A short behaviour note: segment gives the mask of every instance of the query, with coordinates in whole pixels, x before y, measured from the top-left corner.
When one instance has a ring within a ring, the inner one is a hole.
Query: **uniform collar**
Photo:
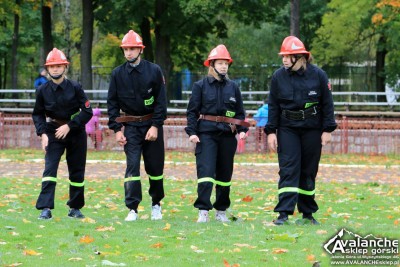
[[[130,73],[132,73],[133,70],[138,71],[136,72],[142,73],[144,63],[143,65],[143,60],[142,58],[140,62],[136,67],[132,67],[129,62],[126,62],[125,69]]]
[[[298,69],[300,70],[294,71],[290,70],[285,68],[285,71],[291,76],[296,74],[300,76],[303,76],[306,70],[303,68]]]
[[[225,80],[226,79],[222,80],[217,80],[215,77],[211,76],[207,76],[207,79],[210,84],[215,82],[219,83],[217,82],[224,82]]]
[[[66,88],[67,84],[65,77],[64,76],[64,80],[59,84],[54,83],[51,79],[51,81],[49,81],[49,83],[53,91],[56,91],[58,87],[59,87],[64,90]]]

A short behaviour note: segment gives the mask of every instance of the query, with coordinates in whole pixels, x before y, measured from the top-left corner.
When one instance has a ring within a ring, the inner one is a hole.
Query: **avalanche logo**
[[[374,256],[383,255],[396,255],[399,253],[398,244],[399,240],[393,240],[386,238],[378,238],[371,234],[364,237],[347,230],[343,228],[337,234],[327,241],[323,247],[331,256],[337,253],[343,255],[370,255]]]

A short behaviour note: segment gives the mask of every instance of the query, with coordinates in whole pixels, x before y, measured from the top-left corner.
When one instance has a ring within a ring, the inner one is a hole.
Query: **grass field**
[[[118,179],[92,179],[86,185],[86,207],[82,210],[87,218],[82,220],[67,218],[68,183],[64,178],[57,184],[56,207],[53,211],[53,219],[48,221],[37,220],[39,213],[34,206],[40,190],[40,179],[2,177],[0,171],[0,266],[205,266],[312,266],[317,262],[322,266],[330,266],[331,258],[323,248],[324,244],[343,227],[362,236],[371,234],[392,239],[400,239],[400,184],[388,185],[376,183],[351,184],[341,183],[319,183],[316,197],[320,208],[316,216],[322,224],[318,226],[306,225],[297,214],[290,218],[290,224],[278,227],[270,222],[277,216],[272,211],[277,202],[276,183],[253,181],[233,181],[231,196],[232,205],[229,211],[232,222],[222,224],[213,220],[206,224],[196,224],[197,212],[192,206],[196,196],[196,181],[165,178],[166,197],[163,202],[163,221],[150,221],[150,200],[147,194],[148,186],[147,179],[142,179],[144,199],[139,208],[140,221],[126,223],[127,210],[124,204],[123,183]],[[396,165],[399,161],[394,157],[383,157],[379,159],[358,155],[344,157],[331,155],[324,159],[329,163],[355,163]],[[26,150],[2,150],[0,157],[21,160],[29,158],[43,158],[41,152]],[[89,159],[125,159],[121,153],[89,152]],[[167,160],[177,161],[192,160],[192,155],[168,153]],[[257,160],[258,155],[238,155],[237,161]],[[274,162],[274,155],[266,155],[263,160]]]

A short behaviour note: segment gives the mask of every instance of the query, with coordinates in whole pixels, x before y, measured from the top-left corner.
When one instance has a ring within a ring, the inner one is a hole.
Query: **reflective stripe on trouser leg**
[[[85,182],[78,183],[76,182],[72,182],[70,181],[69,189],[69,193],[70,199],[67,203],[67,204],[70,208],[81,209],[84,205],[85,204],[84,197],[84,188]]]
[[[140,161],[142,150],[143,142],[145,134],[147,127],[140,127],[129,125],[125,125],[124,132],[127,142],[124,147],[124,151],[126,155],[126,160],[127,164],[125,174],[124,184],[125,198],[125,205],[130,209],[137,210],[139,204],[142,200],[142,190],[140,178]]]
[[[302,142],[304,145],[302,151],[302,159],[307,159],[306,161],[302,161],[302,167],[299,185],[299,188],[306,191],[310,191],[315,190],[315,184],[321,153],[322,147],[321,142],[315,142],[315,140],[320,140],[322,134],[320,130],[308,130],[303,133],[302,138]],[[311,195],[303,194],[299,194],[297,206],[300,213],[307,213],[305,214],[315,213],[318,209],[318,205],[315,200],[315,194]]]
[[[157,176],[150,176],[149,174],[149,181],[150,185],[149,190],[148,192],[152,199],[152,205],[159,205],[161,200],[163,199],[165,195],[164,192],[164,188],[163,184],[164,178],[163,180],[163,175]]]
[[[229,208],[231,203],[230,198],[231,181],[233,172],[234,156],[236,152],[237,146],[237,141],[236,137],[232,134],[226,134],[218,136],[218,154],[217,159],[215,185],[216,183],[216,198],[213,206],[216,210],[220,210],[224,211]]]
[[[163,127],[158,127],[157,139],[154,141],[144,141],[143,146],[143,158],[145,170],[149,177],[149,182],[150,186],[148,192],[151,197],[152,201],[152,205],[160,204],[160,201],[165,197],[164,188],[164,175],[163,177],[165,155],[164,146]]]
[[[199,133],[198,135],[200,142],[196,144],[195,152],[196,160],[196,168],[198,180],[197,189],[197,198],[194,203],[194,207],[201,210],[210,210],[214,207],[211,202],[211,196],[215,180],[216,166],[217,157],[218,149],[218,141],[214,135],[206,134]]]
[[[42,180],[41,187],[41,191],[37,200],[36,204],[36,208],[40,210],[46,208],[54,209],[54,205],[55,191],[57,182],[57,178],[55,177],[43,177]]]
[[[83,131],[70,133],[66,138],[67,143],[66,148],[66,159],[68,167],[70,184],[69,189],[69,199],[67,204],[70,208],[81,209],[85,204],[85,198],[84,193],[85,187],[85,183],[84,179],[85,175],[86,160],[87,150],[87,136],[85,130],[81,130]]]
[[[291,128],[280,127],[277,132],[278,149],[279,173],[280,179],[279,177],[278,189],[287,188],[299,188],[299,183],[301,172],[301,152],[302,146],[300,134],[301,136],[300,130]],[[274,210],[276,212],[284,212],[290,215],[294,213],[298,199],[298,190],[293,191],[288,191],[279,193],[279,200]]]
[[[142,190],[141,185],[140,176],[136,176],[134,177],[128,177],[124,179],[125,200],[125,205],[130,209],[137,211],[138,206],[139,204],[142,200]]]
[[[210,210],[213,208],[212,204],[210,200],[215,180],[213,178],[209,177],[204,177],[206,178],[202,178],[198,179],[197,191],[198,197],[193,205],[197,208],[203,210]]]
[[[46,208],[54,209],[54,202],[56,186],[57,178],[57,173],[60,160],[65,150],[66,146],[65,140],[60,140],[55,138],[55,134],[51,132],[47,134],[49,140],[45,156],[45,166],[42,177],[41,190],[36,203],[36,208],[40,210]]]

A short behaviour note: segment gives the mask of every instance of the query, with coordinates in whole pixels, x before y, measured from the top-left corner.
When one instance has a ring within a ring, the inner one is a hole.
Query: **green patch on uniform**
[[[144,104],[147,106],[153,104],[154,102],[154,96],[150,97],[152,98],[146,99],[144,100]]]
[[[235,116],[236,113],[233,111],[226,111],[226,115],[224,116],[228,117],[232,117],[231,118]]]
[[[80,111],[77,112],[71,115],[70,119],[72,120],[77,116],[79,115]]]
[[[308,108],[313,106],[319,103],[317,102],[309,102],[305,104],[305,108]]]

